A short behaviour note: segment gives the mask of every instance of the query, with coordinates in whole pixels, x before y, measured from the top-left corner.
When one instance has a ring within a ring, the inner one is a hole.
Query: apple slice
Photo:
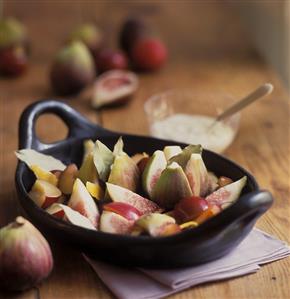
[[[57,186],[58,180],[57,176],[51,172],[43,169],[37,165],[31,165],[30,168],[33,172],[37,179],[43,180],[46,181],[55,186]]]
[[[128,220],[132,220],[134,221],[138,219],[142,214],[140,211],[133,206],[123,202],[112,202],[103,206],[103,210],[108,211],[110,211],[116,213],[125,218]]]
[[[57,170],[63,171],[65,169],[66,165],[65,165],[59,160],[51,156],[43,154],[31,149],[22,149],[15,152],[15,153],[18,159],[26,163],[29,167],[32,165],[36,165],[43,169],[44,170],[48,171]]]
[[[94,161],[93,153],[89,153],[84,160],[84,161],[81,166],[78,173],[78,177],[85,185],[87,181],[94,183],[98,181],[98,174],[95,166]]]
[[[174,216],[178,222],[178,223],[182,223],[194,220],[196,218],[201,215],[204,211],[208,209],[208,202],[204,199],[200,197],[194,196],[190,196],[192,197],[187,197],[182,199],[175,205],[174,212]]]
[[[182,168],[175,161],[171,165],[167,166],[167,168],[162,172],[160,177],[157,182],[153,190],[152,200],[162,207],[166,209],[172,209],[175,205],[179,201],[184,198],[192,195],[192,192],[186,176]]]
[[[169,161],[172,157],[177,155],[181,153],[182,151],[181,147],[179,146],[165,146],[163,150],[163,151],[165,155],[166,160]]]
[[[108,194],[112,201],[117,202],[121,202],[126,203],[133,206],[134,207],[142,213],[142,215],[157,211],[161,211],[160,207],[156,204],[150,200],[147,199],[127,189],[113,184],[107,183],[106,182],[107,190]]]
[[[80,179],[76,179],[74,184],[73,187],[72,193],[68,203],[68,206],[74,210],[77,211],[84,216],[88,218],[95,227],[98,225],[99,213],[98,209],[93,199]]]
[[[62,208],[64,212],[65,216],[64,215],[64,220],[66,220],[70,223],[81,227],[93,230],[96,230],[96,228],[87,217],[84,216],[78,212],[65,205],[61,204],[59,204],[60,208]]]
[[[208,194],[209,186],[209,180],[207,170],[202,158],[201,154],[191,154],[190,158],[186,165],[184,170],[191,188],[193,195],[198,196],[204,196]]]
[[[164,236],[170,234],[170,229],[172,233],[175,233],[179,231],[176,226],[172,227],[173,224],[175,224],[175,219],[165,214],[153,213],[152,213],[140,217],[135,223],[135,225],[141,228],[151,236],[157,237],[158,236]],[[170,227],[167,226],[170,225]]]
[[[140,173],[138,168],[134,161],[126,154],[124,153],[125,154],[117,155],[115,158],[113,163],[111,167],[111,171],[108,180],[109,183],[121,186],[134,192],[136,191],[139,183],[139,179]]]
[[[163,151],[158,150],[153,153],[153,154],[150,158],[146,166],[142,175],[142,183],[144,191],[148,194],[151,199],[153,194],[153,189],[161,174],[164,169],[166,168],[167,162],[164,154]]]
[[[46,209],[46,212],[60,219],[63,219],[65,214],[63,209],[61,205],[62,204],[56,203],[52,204],[51,206]]]
[[[73,187],[74,182],[76,179],[78,175],[78,169],[76,165],[75,164],[71,164],[66,167],[66,168],[60,175],[58,185],[59,188],[62,192],[63,193],[67,195],[71,194]]]
[[[202,153],[202,149],[201,145],[189,145],[182,150],[182,152],[176,155],[169,159],[168,164],[170,164],[174,162],[178,163],[184,170],[186,166],[186,165],[190,158],[192,154],[197,153],[197,154],[201,154]]]
[[[86,187],[91,196],[98,200],[102,199],[104,196],[104,192],[100,185],[100,183],[98,182],[94,183],[88,182],[86,183]]]
[[[33,201],[40,207],[45,209],[54,203],[58,201],[62,194],[60,190],[55,186],[45,181],[37,179],[32,187],[31,191],[28,194]]]
[[[130,221],[120,215],[110,211],[103,211],[100,218],[100,231],[109,233],[118,234],[128,234],[131,232],[134,225],[134,221]]]
[[[224,209],[235,202],[239,197],[241,192],[245,185],[247,180],[247,179],[246,175],[239,180],[233,183],[227,185],[223,187],[212,193],[206,197],[207,202],[212,205],[216,205],[221,208]]]

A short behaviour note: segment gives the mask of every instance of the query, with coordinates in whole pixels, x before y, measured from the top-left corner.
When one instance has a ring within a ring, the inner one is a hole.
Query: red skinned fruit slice
[[[246,175],[239,180],[233,183],[227,185],[219,189],[206,197],[207,202],[212,205],[216,205],[224,209],[236,201],[239,197],[241,192],[245,185],[247,180],[247,179]]]
[[[64,220],[66,220],[70,223],[81,227],[93,230],[96,230],[96,228],[87,217],[84,216],[78,212],[65,205],[59,204],[59,206],[63,209],[65,216],[64,215]]]
[[[95,227],[98,225],[99,213],[98,209],[93,199],[80,179],[76,179],[74,184],[73,187],[72,193],[68,203],[68,206],[74,210],[77,211],[84,216],[88,218]]]
[[[109,106],[126,103],[135,92],[137,89],[139,84],[137,75],[132,72],[127,71],[123,70],[114,70],[103,73],[97,80],[95,84],[94,89],[92,101],[92,106],[95,108],[99,108],[103,106]]]
[[[33,201],[40,207],[44,208],[44,209],[48,207],[59,200],[62,194],[60,190],[55,186],[45,181],[37,179],[32,187],[31,191],[28,194]]]
[[[110,211],[116,213],[120,215],[128,220],[134,221],[138,219],[141,215],[142,217],[142,213],[133,206],[123,202],[112,202],[103,206],[103,210],[108,211]]]
[[[107,211],[103,211],[100,218],[100,231],[109,233],[118,234],[129,234],[132,230],[135,221],[130,221],[120,215],[113,212]]]
[[[184,172],[181,167],[177,163],[173,162],[171,165],[167,166],[167,168],[162,172],[160,177],[157,182],[153,190],[153,195],[151,199],[163,208],[168,209],[172,209],[178,201],[179,202],[182,198],[191,196],[192,192],[186,176]]]
[[[147,199],[125,188],[115,185],[108,183],[106,183],[107,187],[107,190],[108,194],[112,201],[117,202],[123,202],[133,206],[143,214],[147,214],[153,212],[161,211],[161,208],[156,204],[150,200]]]
[[[163,170],[166,168],[167,162],[163,151],[158,150],[153,153],[153,154],[150,158],[146,165],[146,166],[142,175],[142,184],[144,191],[148,194],[151,199],[153,195],[153,189],[159,178]]]
[[[57,217],[55,218],[63,219],[65,214],[63,209],[61,205],[62,204],[56,203],[52,204],[50,207],[49,206],[46,210],[47,213],[52,214],[50,215]]]
[[[199,154],[192,154],[189,160],[186,165],[184,170],[191,188],[193,195],[198,196],[204,196],[208,193],[209,187],[209,180],[207,170],[202,158],[203,157]]]

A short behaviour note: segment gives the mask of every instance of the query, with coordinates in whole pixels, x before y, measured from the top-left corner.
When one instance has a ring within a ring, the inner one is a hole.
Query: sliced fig
[[[135,226],[137,226],[141,228],[151,236],[162,236],[169,235],[170,233],[168,226],[169,225],[175,224],[175,219],[165,214],[155,213],[149,213],[151,214],[144,215],[139,218],[135,223]],[[174,231],[173,229],[172,232],[173,233],[177,232],[176,226]]]
[[[148,194],[151,199],[152,195],[153,189],[161,174],[164,169],[166,168],[167,162],[163,151],[158,150],[153,153],[153,154],[150,158],[146,165],[146,166],[142,175],[142,183],[144,191]]]
[[[137,89],[139,84],[137,75],[132,72],[127,71],[123,70],[114,70],[103,73],[97,80],[95,84],[94,89],[92,101],[92,106],[95,108],[99,108],[105,106],[111,106],[126,103],[135,92]]]
[[[86,140],[85,140],[83,144],[84,148],[83,161],[84,163],[84,161],[88,155],[89,154],[93,153],[95,144],[93,141],[94,140],[88,139]]]
[[[113,163],[111,169],[112,167],[108,180],[108,182],[128,189],[134,192],[136,191],[138,186],[140,173],[139,169],[133,160],[127,154],[123,154],[115,157],[114,163]]]
[[[29,167],[33,165],[36,165],[44,170],[49,171],[58,170],[62,171],[67,167],[61,161],[51,156],[43,154],[31,149],[22,149],[15,152],[15,154],[18,159],[26,163]]]
[[[65,214],[63,209],[61,205],[62,204],[56,203],[53,204],[49,207],[46,209],[46,212],[60,219],[63,219]]]
[[[210,205],[216,205],[221,208],[224,209],[235,202],[239,197],[241,192],[245,185],[247,180],[247,179],[246,175],[239,180],[233,183],[227,185],[221,188],[207,196],[206,199]]]
[[[165,146],[163,150],[164,153],[167,161],[168,161],[173,157],[181,153],[182,151],[181,147],[179,146]]]
[[[132,230],[135,221],[131,221],[125,218],[120,215],[113,212],[107,211],[103,211],[100,218],[100,231],[109,233],[120,234],[129,234]]]
[[[182,198],[191,196],[192,192],[189,183],[185,174],[181,167],[175,161],[162,172],[160,177],[157,182],[153,190],[152,199],[155,202],[163,208],[168,209],[172,209],[178,201],[179,202]]]
[[[98,209],[93,199],[80,179],[76,179],[74,184],[73,187],[72,193],[68,203],[68,206],[74,210],[77,211],[84,216],[88,218],[95,227],[98,225],[99,213]]]
[[[120,155],[125,154],[123,148],[124,150],[124,143],[122,137],[119,137],[119,138],[114,146],[113,153],[114,156],[116,156]]]
[[[113,165],[114,159],[114,155],[113,153],[108,147],[98,140],[97,140],[95,144],[95,146],[93,156],[93,161],[100,179],[104,181],[104,182],[107,181],[110,171],[112,163]]]
[[[63,219],[68,221],[68,222],[78,226],[93,230],[96,230],[96,227],[92,224],[90,220],[78,212],[67,206],[62,204],[59,204],[59,208],[60,206],[63,210],[65,215]]]
[[[182,152],[174,156],[169,160],[168,164],[170,164],[173,162],[177,162],[184,170],[185,168],[187,163],[193,153],[201,154],[202,150],[202,149],[201,145],[189,145],[182,150]]]
[[[219,177],[218,182],[218,187],[223,187],[229,184],[233,183],[232,179],[229,178],[224,176],[220,176],[222,177]]]
[[[94,161],[94,157],[93,153],[89,153],[84,160],[84,161],[81,166],[78,173],[78,177],[85,185],[87,181],[94,183],[98,181],[98,174]]]
[[[215,191],[219,186],[218,183],[218,179],[216,175],[212,172],[209,171],[208,173],[209,183],[209,193],[211,193]]]
[[[208,194],[209,186],[210,182],[209,181],[207,170],[202,158],[201,154],[191,154],[190,158],[185,167],[184,171],[186,175],[192,191],[193,195],[198,196],[202,196],[202,197]]]
[[[112,201],[117,202],[123,202],[133,206],[143,214],[147,214],[153,212],[160,212],[162,209],[155,203],[127,189],[113,184],[107,183],[106,182],[107,190],[108,194]]]

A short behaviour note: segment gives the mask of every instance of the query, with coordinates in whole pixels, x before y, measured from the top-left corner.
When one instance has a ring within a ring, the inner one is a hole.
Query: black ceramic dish
[[[240,243],[252,229],[256,221],[271,205],[273,200],[271,194],[266,191],[260,191],[256,182],[252,175],[238,165],[223,157],[210,151],[204,150],[203,157],[208,169],[219,175],[224,175],[236,180],[246,175],[248,180],[242,195],[237,202],[216,216],[196,228],[172,236],[155,238],[143,236],[136,237],[110,234],[89,230],[69,224],[50,215],[40,208],[29,198],[27,193],[30,189],[34,181],[34,176],[24,163],[19,162],[16,173],[16,186],[21,204],[33,223],[45,233],[57,238],[76,247],[83,252],[90,254],[103,261],[134,266],[151,267],[159,268],[189,266],[195,264],[204,263],[218,258],[226,254]],[[26,108],[21,117],[19,127],[19,148],[31,148],[52,155],[66,163],[71,162],[80,163],[83,151],[83,140],[87,138],[99,139],[111,148],[119,136],[123,136],[126,153],[131,154],[144,151],[151,153],[157,149],[162,149],[165,145],[178,144],[185,147],[185,144],[144,137],[112,132],[90,122],[74,110],[62,102],[49,100],[37,102]],[[53,113],[57,115],[65,122],[69,129],[67,139],[54,144],[44,144],[39,141],[35,133],[35,123],[38,117],[45,113]]]

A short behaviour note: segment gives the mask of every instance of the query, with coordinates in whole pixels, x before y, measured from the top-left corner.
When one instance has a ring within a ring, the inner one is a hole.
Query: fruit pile
[[[246,182],[246,176],[235,182],[226,177],[217,177],[213,173],[208,171],[202,159],[202,149],[200,145],[190,145],[182,149],[178,146],[167,146],[162,150],[157,150],[150,156],[146,153],[140,153],[130,156],[124,152],[123,139],[119,138],[112,151],[98,139],[95,143],[91,140],[84,141],[84,154],[82,163],[79,169],[75,164],[65,165],[57,159],[29,149],[19,150],[16,154],[18,158],[26,163],[33,172],[36,179],[29,193],[30,198],[39,206],[55,217],[59,218],[79,226],[108,233],[136,235],[166,236],[197,226],[218,213],[237,200]]]

